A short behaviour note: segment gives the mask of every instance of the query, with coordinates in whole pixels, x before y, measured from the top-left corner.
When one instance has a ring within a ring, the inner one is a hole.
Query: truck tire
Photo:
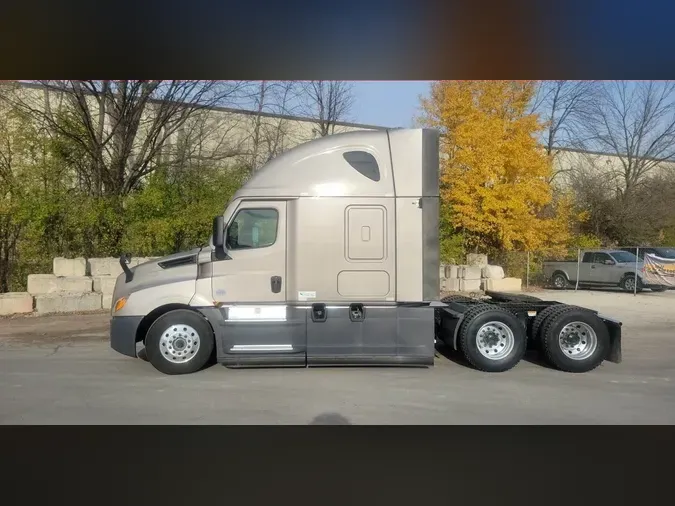
[[[464,317],[459,330],[458,346],[465,358],[474,368],[486,372],[503,372],[512,368],[520,362],[526,352],[527,342],[526,329],[514,314],[500,307],[487,304],[482,304],[468,310]]]
[[[637,291],[638,293],[643,291],[642,280],[638,277],[637,282],[637,287],[636,291],[634,283],[635,279],[635,274],[627,274],[621,281],[619,286],[623,290],[630,293]]]
[[[153,322],[147,333],[145,341],[146,351],[148,359],[154,367],[162,373],[172,375],[193,373],[203,368],[209,361],[212,355],[214,347],[214,336],[210,324],[199,314],[193,311],[184,309],[179,309],[165,313]]]
[[[591,371],[600,365],[607,355],[610,344],[609,332],[605,324],[598,316],[587,310],[572,306],[568,306],[550,314],[541,327],[540,339],[543,356],[548,364],[562,371],[574,373],[581,373]]]
[[[451,295],[441,298],[441,302],[445,303],[452,302],[456,302],[460,303],[465,302],[475,302],[476,300],[465,296],[457,295]]]
[[[540,337],[540,333],[541,327],[544,321],[550,316],[563,307],[570,307],[564,304],[558,304],[549,306],[542,310],[537,313],[530,326],[530,330],[528,338],[535,344],[535,347],[539,348]]]
[[[554,288],[559,289],[566,289],[569,285],[569,281],[564,273],[558,271],[553,274],[551,278],[551,282]]]

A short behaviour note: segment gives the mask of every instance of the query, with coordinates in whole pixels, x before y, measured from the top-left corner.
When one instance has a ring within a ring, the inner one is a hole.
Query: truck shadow
[[[436,357],[443,357],[452,362],[463,367],[474,369],[464,358],[461,353],[454,350],[450,347],[442,344],[436,344]],[[548,364],[547,364],[536,350],[529,348],[522,360],[532,364],[540,366],[547,369],[555,369]]]
[[[346,418],[338,413],[324,413],[315,417],[314,419],[310,421],[308,425],[352,425],[350,421]]]

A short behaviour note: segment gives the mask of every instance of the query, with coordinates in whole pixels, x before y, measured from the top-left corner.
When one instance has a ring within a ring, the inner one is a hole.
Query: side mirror
[[[610,259],[606,259],[604,262],[605,265],[614,265],[615,263],[614,261]]]
[[[224,243],[224,219],[222,215],[214,217],[213,226],[212,239],[215,250],[215,254],[217,258],[225,258]]]

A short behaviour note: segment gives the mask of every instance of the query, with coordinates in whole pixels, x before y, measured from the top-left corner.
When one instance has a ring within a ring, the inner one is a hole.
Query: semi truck
[[[621,323],[592,310],[528,296],[488,292],[482,300],[456,296],[439,299],[439,132],[431,129],[395,129],[342,133],[316,139],[294,147],[264,165],[233,195],[222,214],[215,217],[209,245],[129,267],[129,255],[119,257],[123,272],[116,280],[111,310],[110,343],[114,351],[137,358],[143,346],[148,361],[163,374],[193,373],[216,361],[230,367],[399,366],[433,367],[437,344],[461,353],[469,365],[484,372],[504,372],[518,364],[529,346],[538,349],[552,366],[568,372],[587,372],[605,361],[621,362]]]

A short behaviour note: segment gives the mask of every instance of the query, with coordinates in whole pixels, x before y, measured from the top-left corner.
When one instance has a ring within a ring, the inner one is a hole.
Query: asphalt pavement
[[[217,365],[190,376],[164,376],[147,362],[122,356],[110,349],[107,340],[108,314],[98,314],[0,319],[0,424],[378,424],[671,424],[675,422],[675,338],[671,294],[659,301],[657,309],[645,298],[647,310],[635,310],[636,301],[627,294],[600,294],[593,304],[603,310],[616,309],[614,316],[624,320],[624,363],[607,363],[587,374],[567,374],[541,365],[535,355],[530,355],[511,371],[500,374],[483,374],[464,365],[456,356],[439,354],[433,369],[396,368],[249,369],[233,370]],[[568,294],[569,302],[578,303],[579,296]],[[620,304],[611,297],[625,297]]]

